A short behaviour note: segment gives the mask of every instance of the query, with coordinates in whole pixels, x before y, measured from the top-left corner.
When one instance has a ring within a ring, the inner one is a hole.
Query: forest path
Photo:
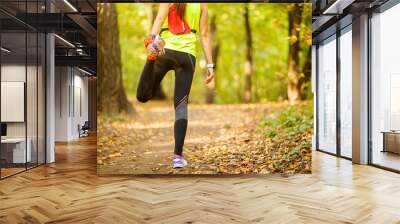
[[[243,173],[269,173],[267,157],[268,151],[263,133],[259,125],[261,119],[266,115],[278,110],[286,105],[281,103],[222,105],[189,105],[189,120],[184,149],[184,154],[189,164],[185,169],[173,169],[171,165],[174,146],[173,126],[174,122],[174,110],[172,104],[156,102],[151,102],[144,104],[135,104],[137,114],[129,118],[123,117],[107,120],[99,119],[98,174],[168,174],[172,173],[187,174]]]

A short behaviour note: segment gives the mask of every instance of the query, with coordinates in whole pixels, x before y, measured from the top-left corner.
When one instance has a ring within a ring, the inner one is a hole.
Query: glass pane
[[[336,153],[336,42],[335,37],[331,37],[327,42],[320,45],[318,49],[318,102],[319,106],[318,115],[318,149],[332,153]]]
[[[1,50],[1,110],[2,136],[1,145],[2,177],[8,176],[21,171],[25,170],[26,162],[30,160],[30,153],[32,152],[26,150],[27,145],[26,140],[25,99],[26,85],[26,32],[12,33],[7,33],[3,32],[1,35],[1,41],[2,49],[8,49],[6,50]]]
[[[400,45],[397,43],[400,38],[400,33],[399,29],[393,29],[400,20],[400,5],[397,5],[392,8],[380,14],[374,15],[371,20],[372,30],[372,78],[371,82],[372,94],[371,104],[372,136],[372,163],[393,169],[400,170],[400,108],[398,96],[400,95],[400,64],[398,60],[398,54],[400,51]]]
[[[36,32],[27,32],[27,54],[28,52],[27,59],[27,92],[26,97],[27,109],[27,135],[28,149],[30,157],[28,160],[28,168],[32,167],[37,165],[37,158],[38,156],[37,151],[38,145],[37,141],[38,123],[37,117],[38,115],[38,109],[37,105],[38,101],[38,90],[37,86],[38,82],[38,70],[37,66],[38,60],[38,51],[37,47],[38,43],[38,37]]]
[[[28,145],[27,150],[31,151],[30,155],[31,157],[27,164],[28,168],[36,166],[37,164],[38,152],[37,154],[38,146],[37,136],[38,128],[38,110],[37,106],[38,102],[38,87],[37,89],[38,81],[38,66],[37,68],[38,60],[38,33],[34,30],[28,29],[27,32],[27,92],[26,96],[27,106],[27,141]],[[28,13],[38,13],[38,6],[37,1],[28,1],[26,11]],[[29,21],[35,23],[37,21]]]
[[[350,29],[349,31],[340,36],[340,70],[341,68],[340,77],[340,107],[341,135],[341,145],[340,149],[341,151],[341,155],[347,157],[352,158],[352,33]]]

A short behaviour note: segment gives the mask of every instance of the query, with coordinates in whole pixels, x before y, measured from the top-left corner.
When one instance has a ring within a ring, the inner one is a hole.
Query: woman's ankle
[[[183,154],[182,153],[180,154],[174,153],[174,158],[183,158]]]

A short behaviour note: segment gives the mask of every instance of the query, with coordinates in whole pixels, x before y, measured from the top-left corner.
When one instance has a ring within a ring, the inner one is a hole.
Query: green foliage
[[[287,98],[287,63],[289,43],[288,30],[288,14],[291,4],[277,4],[249,3],[250,18],[253,40],[253,55],[254,61],[252,79],[252,102],[283,100]],[[217,30],[217,38],[220,45],[220,53],[217,61],[215,103],[237,103],[242,101],[244,93],[244,87],[245,37],[243,12],[245,3],[236,4],[226,3],[208,3],[210,17],[216,14]],[[124,85],[128,95],[134,96],[136,92],[137,81],[146,59],[146,54],[143,44],[143,40],[149,32],[152,24],[152,7],[157,7],[158,4],[150,3],[140,3],[130,4],[122,3],[117,5],[120,36],[122,66]],[[204,95],[205,87],[204,83],[206,71],[204,67],[205,61],[201,46],[198,43],[196,70],[190,96],[192,102],[204,102]],[[307,40],[311,38],[311,4],[305,4],[304,9],[301,36],[301,45],[300,60],[303,65],[310,45]],[[163,89],[170,99],[173,95],[174,81],[173,72],[168,73],[162,83]]]
[[[271,145],[273,156],[280,158],[276,160],[272,164],[275,170],[285,170],[293,172],[298,172],[307,173],[311,172],[310,166],[311,154],[311,144],[313,124],[313,105],[311,101],[306,101],[306,102],[292,106],[288,106],[272,114],[270,114],[261,121],[260,125],[264,130],[265,135],[269,138]],[[284,156],[277,157],[279,151]],[[298,167],[304,167],[300,171]]]
[[[149,19],[151,15],[149,4],[117,4],[118,20],[120,39],[122,67],[124,86],[128,95],[135,95],[138,77],[146,59],[146,55],[143,49],[143,42],[144,38],[149,32],[151,26],[151,22]]]
[[[313,108],[311,103],[307,102],[307,103],[301,105],[291,106],[285,108],[277,113],[269,115],[262,120],[260,124],[262,128],[264,128],[265,133],[268,137],[273,138],[277,136],[278,134],[287,137],[293,137],[300,134],[304,133],[312,129],[313,125]],[[301,145],[298,146],[301,147]]]

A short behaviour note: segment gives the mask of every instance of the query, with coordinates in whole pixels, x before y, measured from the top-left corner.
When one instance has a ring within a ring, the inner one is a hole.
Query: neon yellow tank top
[[[197,39],[196,34],[192,32],[188,34],[174,35],[167,30],[162,32],[161,36],[165,41],[165,48],[191,54],[195,57],[196,51],[196,43]],[[186,8],[185,15],[185,19],[191,29],[195,29],[199,33],[199,27],[201,8],[200,3],[187,3]],[[168,18],[166,18],[162,27],[163,28],[168,28]]]

